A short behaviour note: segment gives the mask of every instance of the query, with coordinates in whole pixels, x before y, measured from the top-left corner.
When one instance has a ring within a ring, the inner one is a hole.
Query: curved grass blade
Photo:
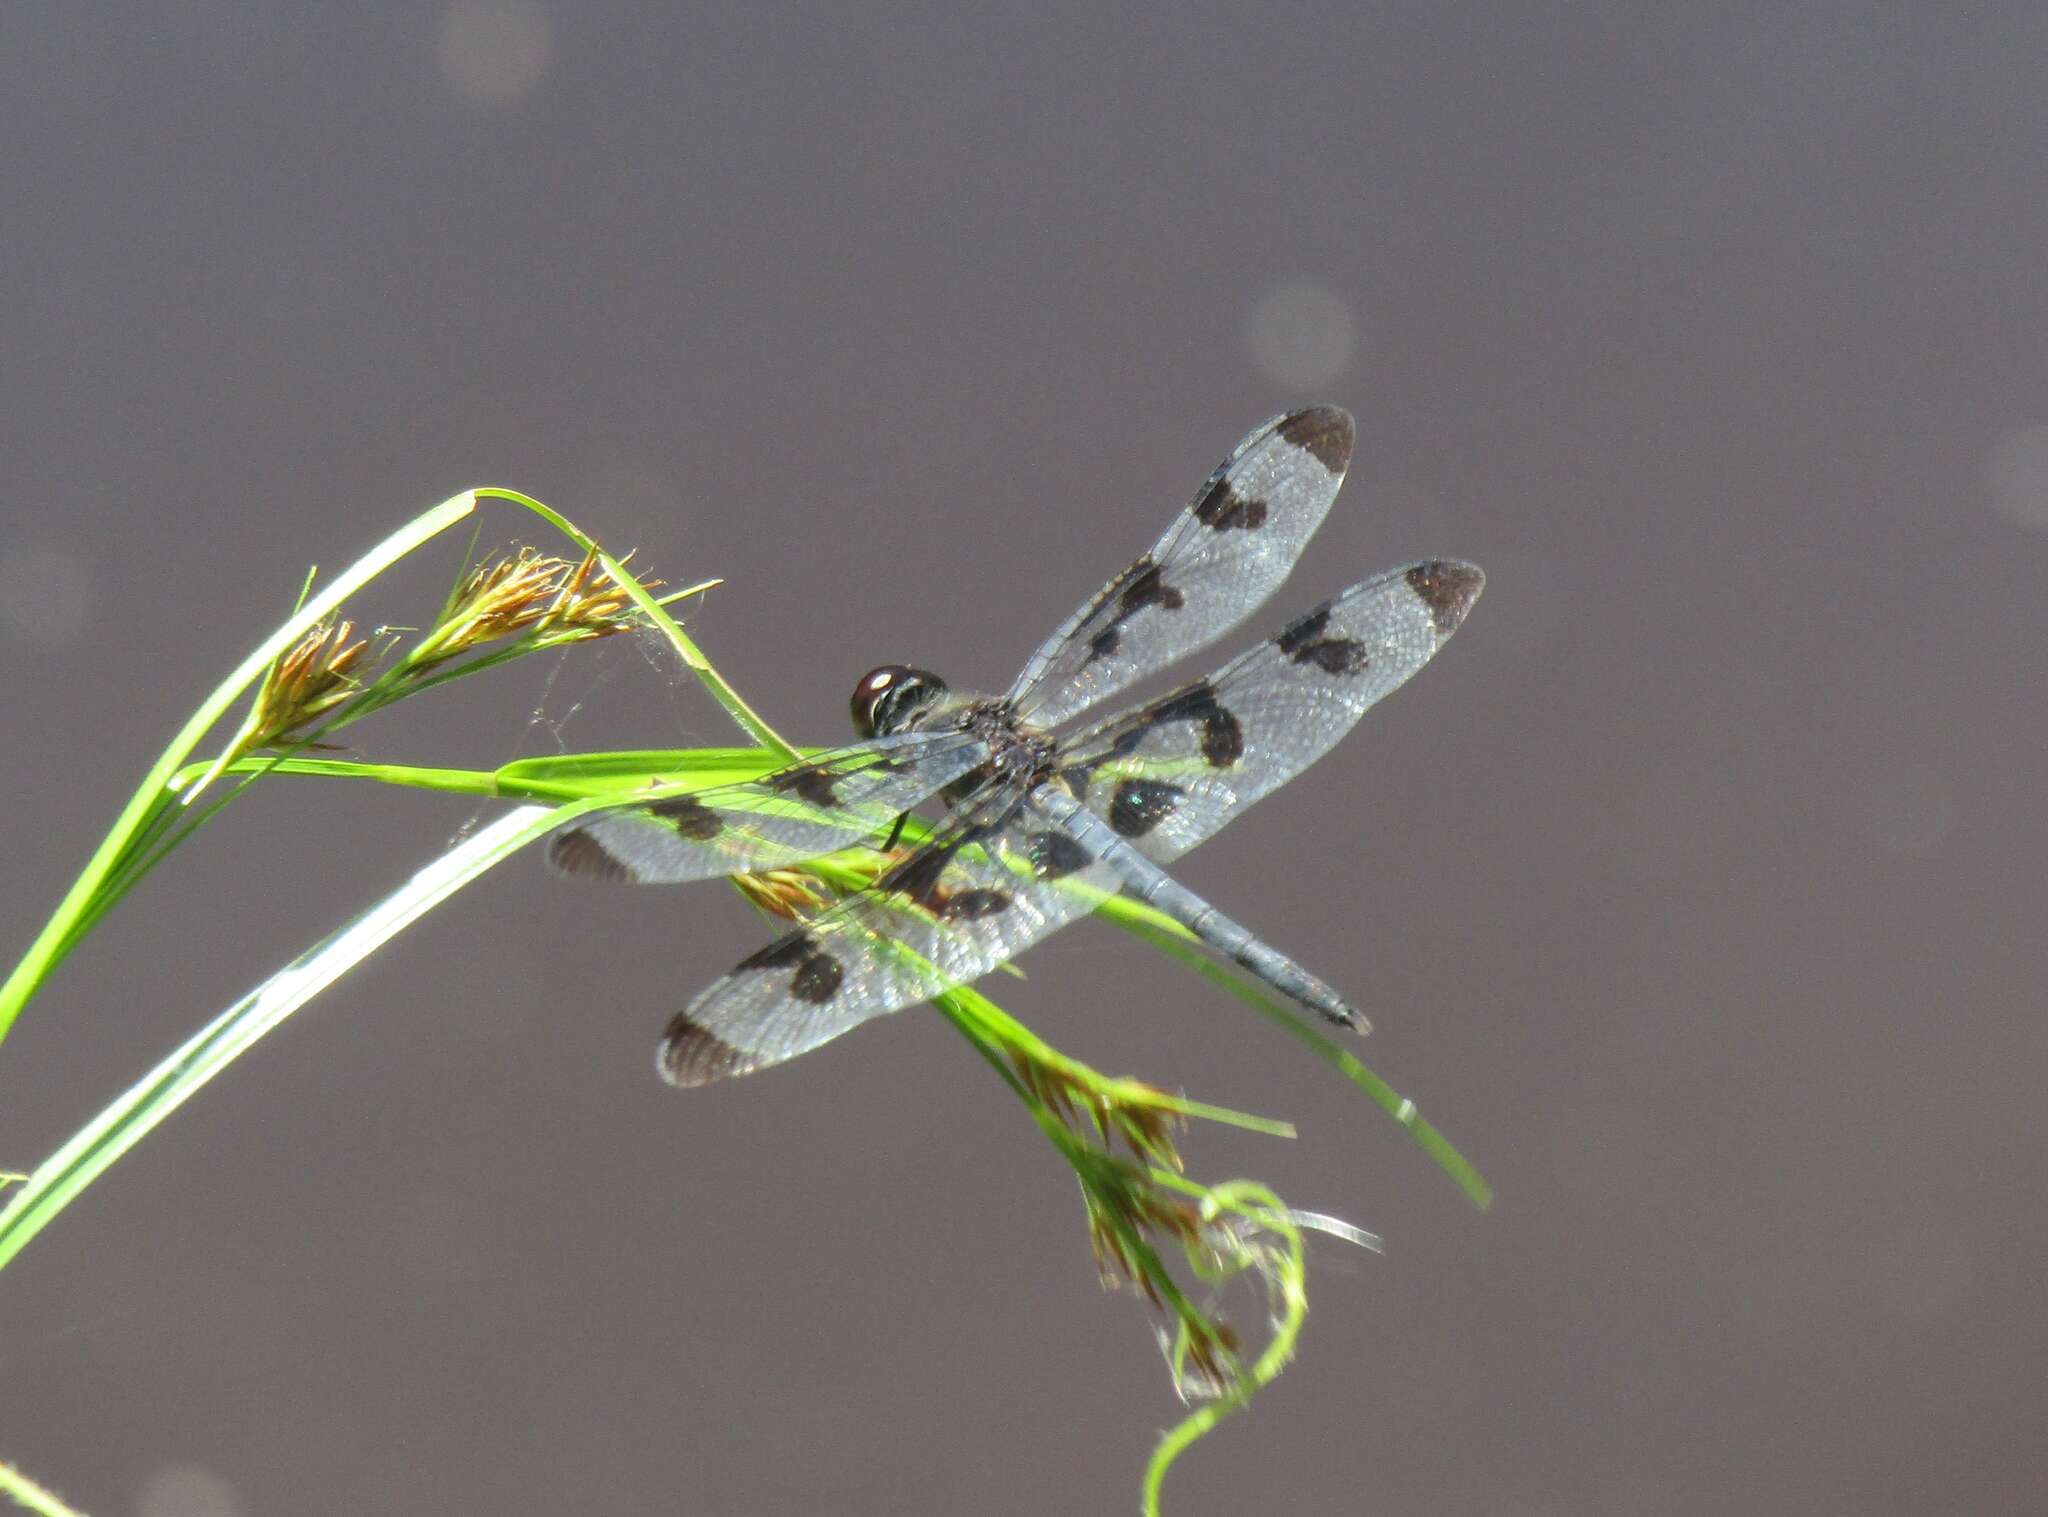
[[[1354,1055],[1228,967],[1209,958],[1185,929],[1163,914],[1128,897],[1114,897],[1100,907],[1097,913],[1220,985],[1317,1054],[1403,1126],[1419,1147],[1448,1175],[1481,1211],[1491,1207],[1493,1188],[1451,1142],[1422,1117],[1415,1103],[1395,1090]]]
[[[97,914],[102,889],[119,873],[133,846],[146,835],[167,804],[167,783],[205,736],[253,684],[315,624],[335,611],[344,600],[396,561],[474,511],[477,493],[466,491],[411,519],[300,606],[295,613],[259,644],[203,702],[143,778],[113,826],[26,953],[0,987],[0,1042],[22,1008],[78,939],[77,926]]]
[[[1279,1243],[1265,1252],[1265,1278],[1273,1314],[1271,1337],[1255,1361],[1245,1369],[1241,1380],[1222,1395],[1195,1408],[1187,1417],[1163,1434],[1146,1466],[1141,1489],[1141,1509],[1145,1517],[1160,1517],[1160,1499],[1166,1473],[1182,1454],[1278,1376],[1292,1357],[1306,1317],[1305,1249],[1292,1213],[1270,1189],[1248,1180],[1211,1187],[1204,1201],[1205,1214],[1226,1211],[1252,1222]]]
[[[524,806],[496,819],[474,836],[418,871],[408,882],[230,1006],[179,1047],[32,1172],[0,1212],[0,1268],[86,1187],[184,1102],[275,1026],[404,928],[501,860],[585,808]]]

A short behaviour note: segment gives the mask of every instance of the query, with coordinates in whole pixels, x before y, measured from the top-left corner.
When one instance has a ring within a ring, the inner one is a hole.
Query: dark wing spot
[[[1406,581],[1428,607],[1438,635],[1447,636],[1457,629],[1484,586],[1484,574],[1473,566],[1456,562],[1432,561],[1408,569]]]
[[[1293,656],[1295,664],[1311,663],[1327,674],[1342,676],[1357,675],[1368,667],[1370,660],[1364,644],[1352,639],[1323,639],[1306,646]]]
[[[1120,782],[1113,794],[1108,816],[1111,827],[1124,837],[1142,837],[1150,833],[1172,810],[1185,793],[1181,788],[1165,782],[1142,779],[1127,779]]]
[[[1013,899],[1008,892],[991,888],[972,888],[963,890],[937,892],[933,908],[938,916],[947,920],[973,920],[998,914],[1012,907]]]
[[[950,809],[956,809],[992,778],[993,770],[991,765],[983,764],[947,785],[941,792],[941,800]]]
[[[1331,606],[1325,603],[1291,623],[1276,639],[1277,648],[1296,665],[1312,665],[1331,675],[1355,675],[1369,666],[1369,657],[1365,645],[1353,639],[1324,636],[1331,617]]]
[[[602,843],[588,832],[579,828],[558,832],[548,841],[547,858],[552,868],[565,875],[595,880],[638,883],[639,873],[619,859]]]
[[[806,803],[822,808],[836,807],[839,802],[834,790],[835,778],[820,766],[807,764],[795,766],[767,777],[765,783],[772,789],[779,792],[794,792]]]
[[[696,841],[707,841],[723,830],[723,822],[716,812],[691,796],[682,795],[649,804],[646,808],[647,813],[668,822],[680,836]]]
[[[1331,605],[1325,602],[1290,623],[1278,636],[1276,644],[1280,652],[1292,658],[1303,647],[1319,638],[1327,626],[1331,613]]]
[[[1204,679],[1160,701],[1148,713],[1152,726],[1174,721],[1199,723],[1201,749],[1204,759],[1214,768],[1227,768],[1240,761],[1244,752],[1244,738],[1241,724],[1235,715],[1218,702],[1213,684]]]
[[[928,847],[917,852],[878,881],[878,887],[899,893],[942,920],[969,920],[996,914],[1011,907],[1014,899],[1005,891],[988,888],[948,889],[942,880],[958,849],[980,841],[983,834],[976,832],[965,835],[945,847]]]
[[[814,1004],[822,1004],[830,1000],[836,993],[844,977],[844,971],[837,959],[821,950],[808,956],[799,967],[791,988],[796,998]]]
[[[1122,624],[1149,607],[1175,611],[1184,605],[1182,591],[1164,583],[1159,567],[1146,555],[1129,565],[1100,595],[1087,620],[1091,620],[1113,600],[1115,609],[1106,625],[1094,634],[1089,643],[1089,662],[1115,654],[1120,645]]]
[[[1116,620],[1119,624],[1151,605],[1167,610],[1178,610],[1185,604],[1182,592],[1164,583],[1160,568],[1146,557],[1133,566],[1129,583],[1121,590]]]
[[[1349,413],[1334,407],[1315,407],[1296,412],[1285,419],[1277,429],[1281,437],[1311,453],[1331,474],[1345,473],[1355,442],[1355,425]]]
[[[664,1036],[660,1056],[660,1070],[670,1083],[687,1087],[703,1085],[724,1077],[745,1073],[757,1066],[756,1062],[736,1047],[690,1018],[687,1013],[678,1013],[672,1020]]]
[[[1058,879],[1078,871],[1094,861],[1092,853],[1068,834],[1054,831],[1043,831],[1028,835],[1027,850],[1037,877],[1045,879]]]
[[[899,892],[912,900],[925,903],[931,895],[939,890],[939,879],[950,864],[954,848],[928,846],[920,849],[887,873],[877,882],[878,888]]]
[[[735,968],[734,973],[763,972],[784,968],[794,968],[790,994],[800,1000],[815,1004],[824,1004],[835,994],[843,978],[843,968],[834,957],[819,947],[816,939],[806,932],[800,931],[786,935],[744,960]]]
[[[815,948],[815,942],[807,932],[797,931],[785,935],[762,948],[736,965],[734,973],[765,971],[797,964]]]
[[[1218,479],[1193,506],[1194,515],[1205,525],[1219,532],[1235,529],[1256,530],[1266,523],[1270,509],[1266,502],[1237,495],[1227,479]]]
[[[1243,757],[1245,749],[1242,727],[1235,715],[1219,705],[1204,721],[1201,740],[1203,757],[1214,768],[1226,768],[1233,766]]]

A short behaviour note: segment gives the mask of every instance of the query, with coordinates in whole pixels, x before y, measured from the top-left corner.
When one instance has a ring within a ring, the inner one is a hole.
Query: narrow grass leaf
[[[0,1268],[114,1162],[271,1029],[419,917],[498,862],[583,809],[524,806],[510,812],[418,872],[406,884],[239,999],[168,1056],[42,1164],[0,1210]]]
[[[1206,957],[1185,929],[1159,912],[1127,897],[1106,902],[1099,913],[1229,991],[1322,1058],[1403,1126],[1418,1146],[1449,1176],[1481,1211],[1491,1207],[1493,1188],[1451,1142],[1424,1119],[1413,1101],[1401,1095],[1355,1056],[1226,967]]]

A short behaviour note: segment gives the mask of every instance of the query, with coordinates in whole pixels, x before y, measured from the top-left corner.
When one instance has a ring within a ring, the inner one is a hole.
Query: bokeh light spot
[[[1335,291],[1314,282],[1298,280],[1279,283],[1258,299],[1247,316],[1245,333],[1251,359],[1267,380],[1295,390],[1312,390],[1330,383],[1350,368],[1356,342],[1356,322],[1349,305]]]
[[[475,108],[501,108],[518,103],[536,87],[552,60],[552,29],[547,14],[529,0],[458,0],[445,11],[438,49],[438,64],[458,100]]]
[[[145,1482],[136,1502],[137,1517],[239,1517],[240,1507],[227,1483],[210,1472],[194,1466],[170,1465],[156,1472]]]
[[[45,541],[0,549],[0,633],[29,644],[45,647],[59,646],[80,636],[93,615],[92,575],[86,557],[66,544]]]

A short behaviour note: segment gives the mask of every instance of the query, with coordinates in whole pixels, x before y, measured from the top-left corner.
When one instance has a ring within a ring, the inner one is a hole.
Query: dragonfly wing
[[[674,1017],[661,1046],[660,1069],[671,1082],[688,1087],[759,1069],[807,1051],[865,1022],[973,981],[1117,892],[1118,874],[1052,823],[1012,786],[994,785],[968,801],[922,846],[874,882],[746,959]]]
[[[1321,758],[1373,705],[1417,672],[1454,633],[1484,585],[1482,572],[1469,564],[1435,559],[1369,579],[1314,609],[1212,675],[1096,726],[1062,747],[1060,776],[1089,809],[1154,862],[1169,861],[1214,834],[1238,813]]]
[[[1206,645],[1241,622],[1279,587],[1327,512],[1343,480],[1356,433],[1351,415],[1336,407],[1315,407],[1273,418],[1243,439],[1153,546],[1078,610],[1033,656],[1008,694],[1022,716],[1041,726],[1055,726],[1116,691]]]
[[[818,755],[755,780],[631,802],[583,816],[550,836],[546,857],[557,872],[574,877],[642,883],[675,883],[784,866],[880,835],[903,812],[964,775],[987,756],[986,744],[969,733],[912,733],[876,739]]]

